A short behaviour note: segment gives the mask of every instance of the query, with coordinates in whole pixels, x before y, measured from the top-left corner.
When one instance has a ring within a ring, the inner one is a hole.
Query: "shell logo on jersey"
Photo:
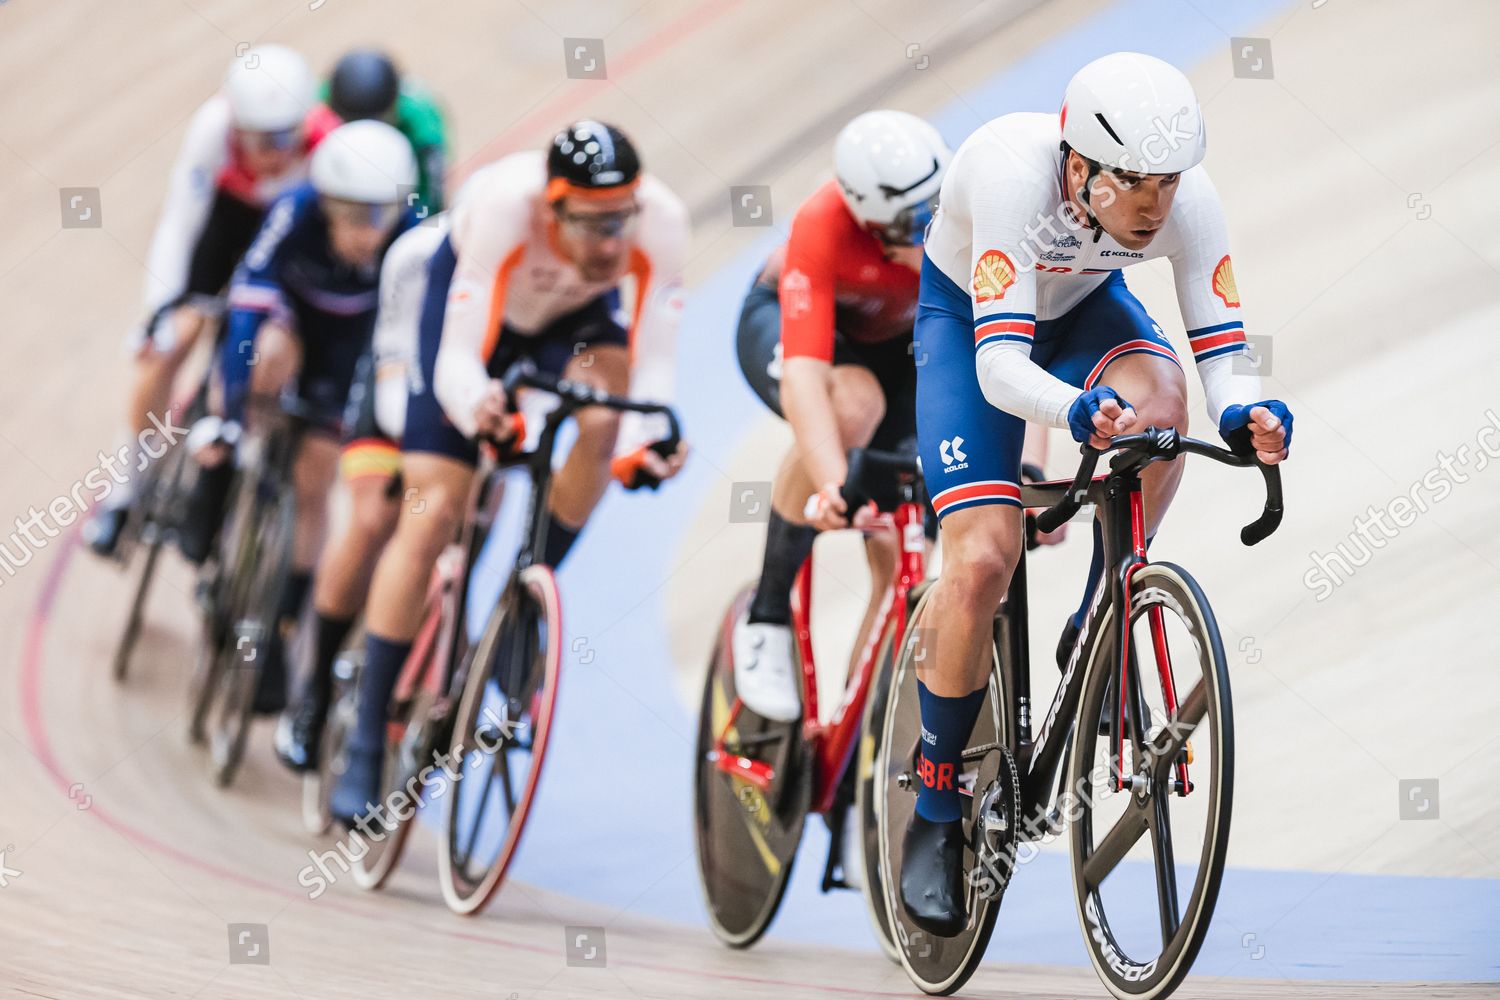
[[[799,269],[793,268],[785,273],[781,278],[779,290],[782,307],[789,318],[798,318],[808,313],[811,309],[811,297],[810,280],[806,274]]]
[[[985,252],[977,262],[973,278],[973,289],[977,303],[983,305],[1003,298],[1006,290],[1016,282],[1016,270],[1011,260],[1001,251],[992,249]]]
[[[1213,293],[1223,301],[1226,307],[1238,309],[1241,305],[1234,276],[1230,257],[1226,255],[1220,261],[1213,272],[1211,285]]]

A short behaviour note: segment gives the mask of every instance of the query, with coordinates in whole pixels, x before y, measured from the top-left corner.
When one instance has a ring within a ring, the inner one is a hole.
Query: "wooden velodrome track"
[[[1253,560],[1238,552],[1233,519],[1250,512],[1213,469],[1190,475],[1160,545],[1200,572],[1235,658],[1240,767],[1231,863],[1255,868],[1499,877],[1500,635],[1489,628],[1500,587],[1495,467],[1454,478],[1451,491],[1323,601],[1302,580],[1370,506],[1406,493],[1485,426],[1500,365],[1500,207],[1493,198],[1500,86],[1492,72],[1500,10],[1482,1],[1284,3],[1248,34],[1274,39],[1275,80],[1236,79],[1227,35],[1214,20],[1234,5],[1169,6],[1225,35],[1213,56],[1188,68],[1208,110],[1211,170],[1224,198],[1253,332],[1275,336],[1272,384],[1298,413],[1297,454],[1286,472],[1290,517]],[[12,0],[0,4],[0,523],[47,507],[112,448],[124,368],[119,342],[134,314],[164,179],[187,121],[244,41],[281,40],[304,50],[322,68],[351,43],[386,43],[443,96],[454,122],[461,165],[543,142],[560,123],[585,113],[620,121],[653,168],[687,199],[697,227],[690,284],[722,267],[758,234],[730,226],[726,190],[731,183],[772,184],[777,205],[792,206],[823,177],[836,128],[852,113],[874,105],[924,112],[949,102],[1109,4],[1101,0]],[[106,680],[106,663],[125,598],[121,577],[78,552],[74,530],[0,577],[0,995],[38,997],[609,997],[909,996],[905,975],[873,954],[768,941],[746,954],[722,949],[703,928],[667,924],[526,886],[511,885],[483,918],[454,918],[440,905],[425,834],[387,892],[363,896],[345,885],[311,903],[295,879],[309,839],[298,824],[295,784],[270,761],[262,730],[240,784],[226,794],[205,780],[197,754],[184,745],[182,688],[192,639],[187,575],[171,566],[152,615],[142,669],[125,690]],[[689,699],[715,614],[759,550],[753,533],[717,534],[731,480],[768,478],[785,433],[765,420],[754,446],[705,457],[724,483],[681,539],[682,567],[666,586],[666,620]],[[1485,987],[1190,978],[1179,996],[1496,995]],[[966,996],[1104,996],[1088,969],[988,965]],[[566,966],[562,925],[608,925],[610,965],[604,971]],[[1441,823],[1397,822],[1397,780],[1439,775]],[[561,37],[604,37],[608,81],[573,81],[564,76]],[[271,965],[229,965],[225,925],[274,924]],[[102,229],[60,229],[58,190],[100,187]],[[1131,285],[1180,334],[1166,269],[1133,269]],[[1059,620],[1073,589],[1039,581],[1037,621]],[[1088,557],[1081,543],[1056,555],[1070,582]],[[975,108],[975,122],[1011,109]]]

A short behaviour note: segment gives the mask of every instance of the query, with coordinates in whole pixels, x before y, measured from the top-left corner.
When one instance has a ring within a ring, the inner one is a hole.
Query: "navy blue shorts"
[[[294,316],[295,334],[301,344],[303,356],[296,384],[296,395],[314,409],[318,426],[333,433],[339,432],[361,357],[369,350],[373,329],[373,312],[346,316],[332,315],[309,304],[296,295],[289,295],[288,300]]]
[[[478,458],[478,446],[458,430],[446,416],[433,391],[436,363],[448,292],[457,262],[450,240],[445,238],[430,260],[428,283],[420,320],[419,362],[422,374],[421,391],[409,394],[401,451],[440,454],[475,466]],[[610,345],[629,346],[629,333],[616,317],[620,310],[618,289],[612,289],[532,334],[524,334],[504,325],[486,368],[492,377],[499,378],[517,361],[529,358],[540,370],[560,376],[569,362],[579,353],[579,346]]]
[[[919,450],[926,483],[939,519],[953,510],[988,504],[1019,505],[1019,471],[1026,421],[993,407],[984,397],[976,374],[974,318],[970,296],[924,256],[915,331],[915,354],[925,362],[917,366],[917,417]],[[1116,271],[1063,317],[1036,322],[1031,360],[1062,381],[1086,390],[1098,384],[1107,365],[1119,357],[1146,352],[1181,364],[1164,334],[1127,287],[1121,272]]]

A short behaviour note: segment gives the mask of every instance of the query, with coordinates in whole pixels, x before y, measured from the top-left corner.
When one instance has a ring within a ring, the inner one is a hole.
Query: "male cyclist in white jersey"
[[[419,515],[403,504],[395,532],[376,565],[366,610],[366,658],[359,679],[356,721],[346,745],[347,766],[330,800],[331,813],[345,822],[360,816],[379,795],[388,701],[419,627],[427,585],[437,559],[460,525],[473,481],[481,436],[504,439],[512,427],[500,378],[515,360],[529,359],[541,369],[621,395],[662,402],[674,395],[676,333],[682,309],[681,277],[690,236],[686,206],[660,181],[644,171],[630,139],[608,124],[584,119],[556,134],[547,153],[516,153],[473,176],[450,213],[451,229],[430,258],[419,328],[418,364],[406,407],[401,445],[404,484],[425,502]],[[548,498],[549,540],[542,560],[559,566],[613,477],[629,488],[677,474],[686,455],[685,445],[667,459],[651,450],[652,439],[667,436],[656,420],[623,420],[612,411],[585,408],[574,417],[579,434]]]
[[[1021,546],[1022,524],[1017,475],[1026,420],[1071,430],[1075,440],[1104,448],[1112,437],[1151,426],[1187,429],[1185,377],[1175,350],[1124,284],[1121,268],[1155,258],[1168,258],[1211,418],[1232,448],[1273,464],[1286,458],[1293,421],[1283,402],[1263,399],[1259,377],[1237,362],[1246,346],[1221,205],[1201,163],[1206,144],[1199,106],[1187,77],[1160,59],[1118,52],[1087,65],[1070,82],[1060,114],[1010,114],[989,122],[962,144],[949,169],[926,246],[916,324],[917,349],[928,359],[918,370],[918,442],[928,489],[942,526],[944,562],[926,610],[941,639],[918,671],[922,737],[917,809],[907,831],[900,891],[904,908],[918,926],[941,937],[957,934],[965,923],[959,790],[953,780],[984,697],[994,614],[1007,589]],[[1155,532],[1180,480],[1181,462],[1155,463],[1143,475],[1148,537]],[[1102,546],[1096,526],[1094,560],[1083,602],[1099,582]],[[1060,656],[1065,660],[1078,631],[1076,614],[1064,632]]]
[[[231,66],[220,92],[208,100],[192,118],[173,169],[168,190],[148,256],[143,323],[130,334],[129,346],[137,359],[131,381],[126,440],[131,444],[126,468],[133,478],[143,470],[146,459],[135,446],[141,432],[167,411],[173,378],[204,327],[222,311],[221,297],[237,264],[255,239],[271,203],[305,181],[312,148],[340,122],[325,109],[315,107],[314,77],[301,54],[277,44],[253,47]],[[128,485],[112,493],[85,529],[87,540],[103,556],[113,552],[133,493]],[[185,548],[206,547],[207,538],[194,539]]]

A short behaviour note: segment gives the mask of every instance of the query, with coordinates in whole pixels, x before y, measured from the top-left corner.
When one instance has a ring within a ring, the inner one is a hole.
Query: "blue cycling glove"
[[[1285,404],[1278,400],[1265,400],[1244,405],[1235,404],[1227,407],[1220,418],[1219,432],[1232,451],[1242,455],[1253,454],[1255,450],[1249,427],[1251,410],[1258,406],[1264,406],[1280,421],[1285,432],[1283,448],[1289,448],[1293,431],[1293,416]]]
[[[1112,389],[1106,386],[1099,386],[1081,393],[1075,400],[1068,411],[1068,424],[1074,440],[1080,443],[1084,443],[1097,433],[1091,417],[1099,412],[1101,403],[1105,400],[1115,399],[1123,410],[1130,408],[1130,404]]]

